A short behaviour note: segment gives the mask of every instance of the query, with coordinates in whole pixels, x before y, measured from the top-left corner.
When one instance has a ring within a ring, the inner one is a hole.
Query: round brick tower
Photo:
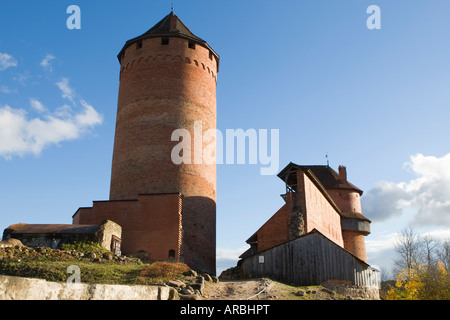
[[[194,150],[199,148],[211,150],[211,141],[198,136],[200,132],[216,128],[216,89],[219,57],[207,43],[193,34],[180,20],[172,11],[152,28],[142,35],[126,42],[118,57],[121,66],[117,116],[111,177],[110,200],[136,200],[139,194],[152,194],[179,193],[183,196],[182,225],[182,260],[193,268],[215,274],[216,184],[216,164],[194,160]],[[172,133],[178,129],[187,129],[191,136],[192,163],[175,164],[171,157],[172,149],[181,141],[171,141]],[[196,128],[194,135],[194,123]]]
[[[367,262],[365,243],[365,238],[370,232],[370,220],[363,216],[362,213],[360,197],[363,192],[358,188],[347,181],[347,174],[345,166],[339,166],[339,172],[334,184],[327,189],[327,191],[341,211],[341,219],[342,235],[344,244],[344,248],[362,260]]]

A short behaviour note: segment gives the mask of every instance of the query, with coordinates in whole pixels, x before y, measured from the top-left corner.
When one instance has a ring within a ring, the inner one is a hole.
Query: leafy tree
[[[402,231],[400,240],[396,247],[396,251],[398,256],[395,262],[394,274],[396,275],[396,281],[395,286],[388,290],[386,298],[393,300],[450,300],[450,276],[448,272],[449,260],[449,242],[447,241],[442,243],[429,237],[420,238],[412,229],[406,229]]]

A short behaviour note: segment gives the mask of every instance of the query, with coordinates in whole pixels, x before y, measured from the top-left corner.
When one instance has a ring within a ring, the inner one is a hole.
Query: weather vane
[[[172,3],[171,10],[173,14],[174,11],[174,4],[172,1]]]
[[[327,151],[326,156],[327,162],[327,166],[329,166],[329,162],[328,153]]]

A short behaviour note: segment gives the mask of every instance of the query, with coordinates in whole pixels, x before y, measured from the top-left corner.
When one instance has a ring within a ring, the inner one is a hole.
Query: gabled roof
[[[142,35],[127,41],[126,43],[118,55],[119,60],[122,53],[125,49],[134,43],[144,39],[156,37],[178,37],[187,39],[199,44],[208,49],[212,52],[216,58],[217,64],[217,71],[219,68],[219,64],[220,56],[208,45],[206,41],[200,38],[193,34],[185,24],[172,11],[160,21],[150,29]]]
[[[298,165],[291,162],[278,174],[278,177],[289,185],[290,187],[294,188],[296,184],[296,175],[292,174],[299,170],[305,171],[310,170],[314,175],[318,179],[325,189],[350,189],[355,191],[362,195],[363,191],[354,185],[347,181],[343,181],[339,179],[339,174],[335,171],[328,165]]]

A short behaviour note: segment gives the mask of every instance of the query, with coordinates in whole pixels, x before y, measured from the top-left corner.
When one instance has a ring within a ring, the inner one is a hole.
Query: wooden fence
[[[296,239],[277,246],[247,258],[243,259],[241,266],[245,276],[266,276],[289,283],[294,283],[300,285],[318,285],[328,280],[341,280],[350,281],[354,286],[379,288],[379,271],[373,268],[324,236],[316,230],[313,231],[303,236]]]

